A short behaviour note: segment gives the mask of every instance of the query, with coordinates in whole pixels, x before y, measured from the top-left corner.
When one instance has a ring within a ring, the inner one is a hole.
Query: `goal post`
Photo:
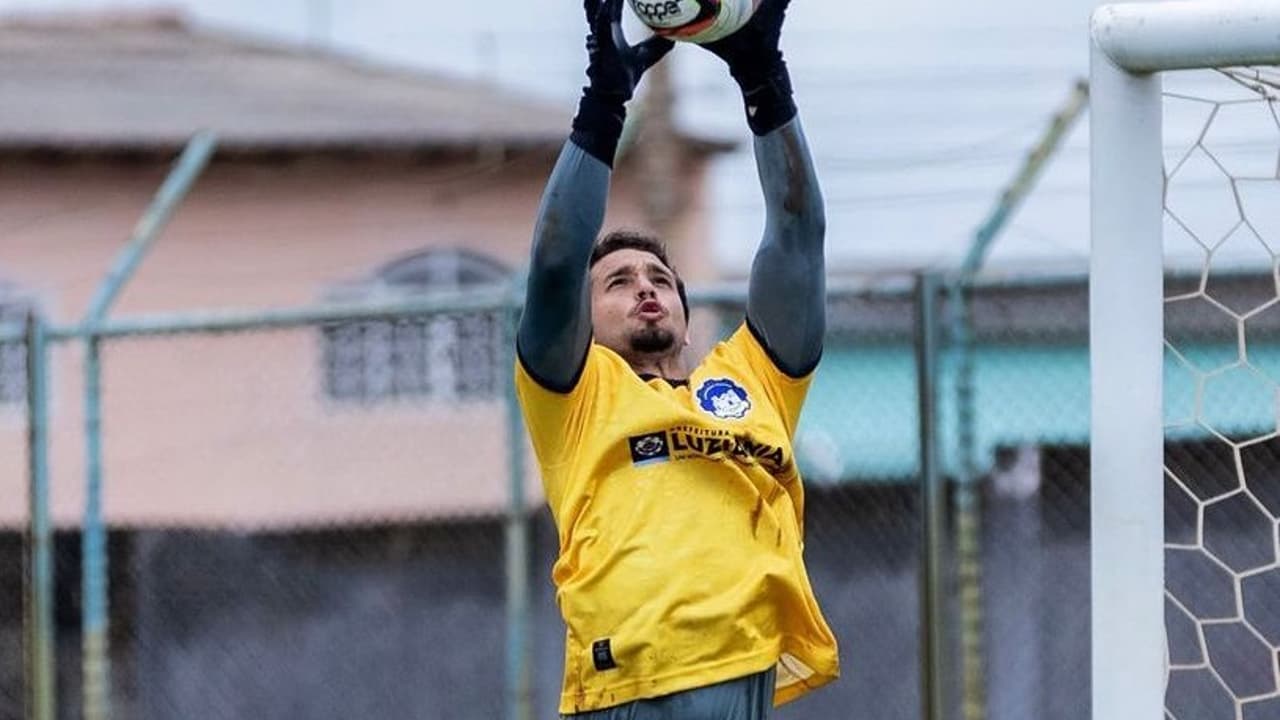
[[[1165,717],[1166,660],[1164,618],[1163,377],[1163,199],[1161,70],[1280,64],[1280,3],[1275,0],[1180,1],[1107,5],[1096,10],[1091,21],[1091,227],[1090,306],[1092,549],[1092,703],[1094,720],[1158,720]]]

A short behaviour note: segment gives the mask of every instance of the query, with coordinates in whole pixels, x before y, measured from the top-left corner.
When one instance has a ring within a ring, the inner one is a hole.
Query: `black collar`
[[[652,380],[659,379],[663,380],[669,385],[673,387],[686,387],[690,384],[687,379],[670,379],[654,374],[642,373],[638,375],[643,381],[648,382]]]

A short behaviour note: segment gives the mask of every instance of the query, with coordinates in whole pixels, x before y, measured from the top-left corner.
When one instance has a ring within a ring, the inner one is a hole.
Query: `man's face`
[[[688,344],[687,323],[678,294],[675,275],[653,253],[628,248],[615,251],[600,259],[590,272],[593,328],[596,341],[627,358],[638,356],[661,356],[677,354]]]

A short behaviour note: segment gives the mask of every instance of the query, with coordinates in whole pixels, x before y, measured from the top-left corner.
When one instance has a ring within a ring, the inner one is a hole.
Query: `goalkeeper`
[[[561,713],[579,720],[761,720],[773,706],[794,699],[838,676],[836,642],[816,604],[802,559],[804,495],[792,448],[797,419],[821,351],[824,328],[824,210],[778,42],[788,0],[765,0],[745,28],[705,47],[724,60],[743,94],[766,206],[766,229],[752,266],[745,322],[691,371],[682,362],[689,313],[683,285],[657,238],[619,231],[600,238],[613,161],[627,104],[643,72],[671,49],[671,41],[655,37],[629,46],[620,27],[622,0],[584,0],[589,25],[587,87],[542,201],[534,235],[526,303],[517,338],[517,389],[560,540],[552,575],[567,630]]]

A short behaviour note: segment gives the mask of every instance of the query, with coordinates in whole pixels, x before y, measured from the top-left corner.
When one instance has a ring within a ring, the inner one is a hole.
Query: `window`
[[[25,403],[27,370],[27,356],[25,343],[21,341],[6,341],[0,340],[0,408]],[[0,328],[10,329],[22,327],[31,306],[27,300],[18,295],[13,287],[0,281]]]
[[[501,312],[474,312],[331,323],[322,329],[325,396],[338,401],[364,402],[400,399],[464,400],[496,397],[502,386],[505,333]],[[488,257],[464,250],[430,250],[394,261],[375,272],[373,279],[335,290],[333,299],[351,300],[409,296],[506,284],[511,271]]]

